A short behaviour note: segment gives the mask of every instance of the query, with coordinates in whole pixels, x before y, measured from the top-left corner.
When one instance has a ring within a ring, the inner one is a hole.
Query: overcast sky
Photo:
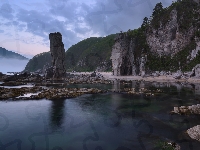
[[[49,33],[56,32],[60,32],[63,36],[63,40],[66,51],[71,46],[84,39],[92,37],[106,36],[110,34],[137,28],[141,25],[143,18],[151,16],[153,9],[158,2],[162,2],[163,6],[166,7],[172,3],[172,0],[0,0],[0,46],[13,51],[17,52],[30,58],[35,55],[44,52],[49,51]]]

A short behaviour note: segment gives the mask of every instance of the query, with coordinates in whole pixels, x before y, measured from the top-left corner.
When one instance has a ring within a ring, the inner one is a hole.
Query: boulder
[[[198,104],[196,105],[188,106],[174,107],[174,109],[173,113],[182,114],[188,115],[189,114],[197,114],[195,115],[200,114],[200,104]]]
[[[200,125],[196,125],[198,126],[195,126],[191,128],[186,131],[189,136],[193,139],[200,141]]]
[[[173,78],[177,79],[181,79],[181,78],[183,74],[181,70],[178,70],[175,74],[174,72]]]
[[[95,71],[89,76],[93,77],[96,77],[96,71]]]

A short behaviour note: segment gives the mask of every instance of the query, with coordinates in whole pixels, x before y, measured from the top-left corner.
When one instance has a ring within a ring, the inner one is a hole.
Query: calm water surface
[[[144,87],[150,89],[161,89],[165,92],[155,97],[147,98],[142,95],[136,96],[120,93],[114,93],[110,92],[102,94],[89,94],[71,99],[53,101],[44,99],[42,100],[20,101],[0,101],[0,150],[75,150],[145,150],[143,149],[151,150],[155,149],[157,140],[172,140],[180,144],[186,150],[192,149],[194,150],[199,149],[200,145],[197,141],[191,139],[184,133],[187,129],[196,125],[200,124],[200,120],[199,116],[188,116],[170,115],[169,112],[176,106],[198,104],[198,85],[186,85],[176,84],[172,85],[164,84],[155,84],[131,82],[122,84],[117,82],[113,85],[104,85],[100,84],[96,85],[69,85],[65,87],[94,87],[104,89],[111,89],[118,91],[125,87],[133,87],[137,89]]]

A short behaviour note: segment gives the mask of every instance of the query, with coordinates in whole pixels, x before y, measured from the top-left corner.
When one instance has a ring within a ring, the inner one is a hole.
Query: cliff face
[[[114,46],[113,46],[111,55],[113,74],[116,75],[144,75],[147,70],[158,71],[164,70],[167,71],[175,71],[180,68],[183,70],[190,70],[197,64],[200,59],[199,53],[200,49],[200,11],[199,0],[191,1],[185,0],[175,2],[167,8],[162,8],[161,3],[156,6],[154,10],[155,11],[149,21],[143,22],[142,26],[135,31],[128,31],[124,33],[121,33],[116,37]],[[146,37],[141,40],[140,36]]]
[[[175,9],[171,11],[170,15],[170,19],[168,23],[164,26],[161,24],[159,29],[150,28],[147,33],[147,42],[152,52],[154,52],[160,55],[173,55],[178,52],[182,50],[185,46],[189,44],[193,35],[195,30],[196,30],[192,25],[186,33],[183,33],[179,32],[179,27],[177,19],[177,12]]]
[[[147,35],[147,42],[152,52],[156,53],[159,55],[173,55],[182,50],[185,46],[189,44],[196,28],[192,26],[189,29],[189,30],[184,33],[179,31],[179,25],[177,19],[177,10],[175,9],[173,10],[172,10],[170,14],[170,18],[169,22],[165,25],[160,24],[160,28],[156,29],[155,29],[151,27],[148,30]]]
[[[122,75],[144,75],[145,73],[145,67],[144,65],[145,61],[144,57],[141,56],[143,55],[139,55],[139,57],[135,54],[137,53],[136,50],[135,46],[136,44],[136,40],[133,38],[129,39],[129,37],[127,33],[120,33],[115,39],[115,43],[112,48],[111,58],[112,62],[113,75],[117,76]]]

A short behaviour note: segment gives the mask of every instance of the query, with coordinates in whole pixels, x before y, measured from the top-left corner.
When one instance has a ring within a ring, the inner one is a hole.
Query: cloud
[[[6,19],[13,19],[14,15],[13,17],[14,10],[11,8],[10,4],[6,3],[5,3],[1,5],[0,10],[0,15]]]
[[[88,13],[85,17],[89,26],[91,27],[94,32],[99,32],[101,36],[102,36],[118,32],[121,30],[123,31],[127,31],[129,29],[133,29],[138,28],[141,24],[144,17],[149,17],[152,13],[153,8],[155,7],[156,3],[160,2],[160,0],[156,0],[152,1],[148,0],[141,1],[135,0],[126,0],[122,1],[116,0],[109,1],[111,0],[101,1],[97,0],[95,6],[91,8],[85,5],[82,5],[83,10]],[[170,0],[163,0],[162,2],[164,7],[169,5],[172,1]]]
[[[0,33],[4,33],[4,30],[0,30]]]
[[[88,38],[91,36],[106,36],[110,34],[117,33],[121,31],[126,31],[129,29],[133,29],[137,28],[141,25],[143,18],[151,16],[153,8],[155,7],[156,3],[160,2],[160,0],[123,0],[124,1],[116,0],[72,0],[60,0],[59,2],[56,0],[47,0],[43,1],[39,1],[35,2],[31,1],[28,3],[22,2],[10,4],[6,3],[2,4],[0,8],[0,20],[2,16],[7,21],[1,22],[0,26],[4,26],[9,27],[14,26],[16,31],[20,35],[25,32],[30,33],[36,37],[42,37],[32,40],[26,42],[27,43],[32,42],[40,44],[49,47],[49,39],[48,34],[54,32],[60,32],[63,36],[63,40],[66,50],[71,46],[83,39]],[[172,0],[162,0],[163,6],[165,7],[171,4]],[[41,7],[45,9],[37,9]],[[21,41],[25,42],[24,38]]]
[[[14,11],[11,7],[11,5],[7,3],[5,3],[1,5],[0,10],[0,16],[2,16],[4,18],[9,20],[14,18],[14,14],[13,16]]]

